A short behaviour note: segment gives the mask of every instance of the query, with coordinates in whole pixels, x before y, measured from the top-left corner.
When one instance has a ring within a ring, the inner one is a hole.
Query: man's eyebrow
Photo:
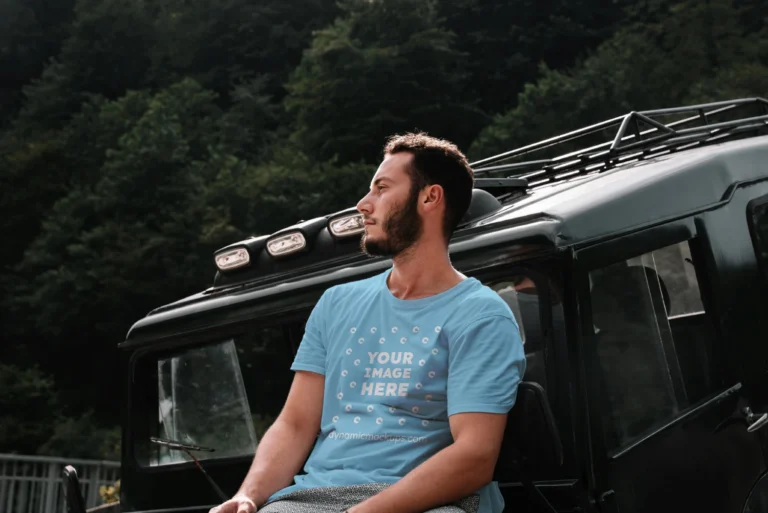
[[[373,185],[376,185],[384,181],[392,183],[394,181],[389,178],[385,177],[380,177],[376,179],[375,179],[373,183]]]

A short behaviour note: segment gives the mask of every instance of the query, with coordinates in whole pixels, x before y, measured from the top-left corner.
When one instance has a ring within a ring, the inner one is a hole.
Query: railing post
[[[7,466],[7,462],[3,460],[2,465],[2,470],[0,470],[0,511],[5,511],[10,509],[6,507],[7,490],[10,482],[8,475]]]
[[[89,477],[89,481],[88,500],[87,507],[91,508],[99,505],[99,479],[101,472],[101,464],[97,463],[90,468]]]
[[[21,465],[21,474],[22,479],[19,485],[19,496],[17,500],[18,507],[17,510],[20,513],[26,513],[27,507],[28,497],[31,483],[25,479],[29,470],[31,465],[23,463]]]
[[[14,501],[15,489],[15,480],[11,480],[9,484],[10,492],[9,491],[8,502],[7,507],[8,507],[7,511],[14,511],[15,507]],[[16,475],[16,471],[17,463],[15,460],[12,464],[12,468],[11,475],[14,476]]]
[[[46,485],[45,498],[44,513],[56,513],[55,509],[56,503],[56,493],[58,490],[59,479],[57,473],[58,464],[51,462],[48,464],[48,468]]]

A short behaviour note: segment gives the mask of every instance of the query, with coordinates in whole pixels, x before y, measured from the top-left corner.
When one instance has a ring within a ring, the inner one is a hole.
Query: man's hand
[[[238,493],[229,500],[216,507],[212,508],[208,513],[254,513],[258,510],[255,502],[244,494]]]
[[[236,494],[229,500],[211,509],[208,513],[256,513],[258,504],[264,504],[272,494],[291,484],[311,450],[320,428],[325,380],[324,376],[311,372],[297,371],[285,405],[281,413],[262,438],[248,473]]]

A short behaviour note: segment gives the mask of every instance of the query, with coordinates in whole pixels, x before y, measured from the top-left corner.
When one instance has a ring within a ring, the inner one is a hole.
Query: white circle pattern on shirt
[[[419,359],[418,364],[421,368],[427,364],[427,359]],[[430,338],[425,336],[421,338],[422,344],[426,345],[430,342]],[[406,420],[403,416],[398,419],[398,424],[402,426],[406,424]],[[367,340],[363,337],[358,337],[358,344],[362,346]],[[411,329],[414,334],[420,333],[420,326],[415,326]],[[413,388],[420,391],[423,387],[422,383],[416,383]],[[420,410],[419,406],[413,406],[410,411],[417,414]],[[408,341],[408,337],[400,337],[400,344],[406,344]],[[356,424],[362,422],[361,416],[355,416],[353,420]],[[385,420],[381,417],[377,417],[374,421],[378,424],[382,424]],[[353,408],[351,404],[347,404],[345,408],[346,412],[351,412]],[[358,358],[353,361],[355,366],[359,366],[363,362]],[[434,332],[438,334],[441,332],[441,326],[434,326]],[[379,344],[383,345],[386,341],[386,337],[379,337]],[[431,355],[437,355],[440,351],[436,348],[432,348]],[[400,329],[396,326],[393,326],[390,331],[395,334]],[[350,373],[345,369],[340,373],[344,378]],[[368,405],[367,410],[370,414],[374,409],[374,405]],[[390,406],[389,411],[392,415],[396,413],[396,408]],[[433,379],[436,375],[435,371],[431,371],[427,375]],[[376,326],[370,328],[370,332],[374,334],[378,331]],[[354,335],[357,331],[357,327],[352,327],[349,332]],[[431,394],[425,396],[425,400],[429,402],[433,399]],[[345,351],[348,356],[354,352],[350,347]],[[355,388],[357,383],[353,381],[349,383],[350,388]],[[341,391],[337,396],[339,400],[343,399],[344,394]],[[421,424],[426,427],[430,422],[424,419]],[[338,421],[338,416],[334,416],[334,422]]]

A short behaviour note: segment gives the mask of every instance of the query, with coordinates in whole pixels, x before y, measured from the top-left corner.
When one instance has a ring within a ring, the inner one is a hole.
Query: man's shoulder
[[[471,281],[464,293],[459,296],[458,300],[465,309],[469,312],[484,314],[512,315],[512,312],[508,305],[500,295],[490,287],[486,285],[474,278],[469,278]]]
[[[516,320],[510,307],[498,293],[488,286],[473,278],[470,285],[464,293],[458,296],[456,300],[456,306],[460,313],[458,320],[460,324],[465,325],[473,324],[482,320],[497,317],[506,319],[516,324]]]
[[[380,273],[370,277],[331,286],[326,290],[324,294],[336,300],[347,298],[354,298],[359,294],[369,291],[374,290],[380,286],[385,273]]]

